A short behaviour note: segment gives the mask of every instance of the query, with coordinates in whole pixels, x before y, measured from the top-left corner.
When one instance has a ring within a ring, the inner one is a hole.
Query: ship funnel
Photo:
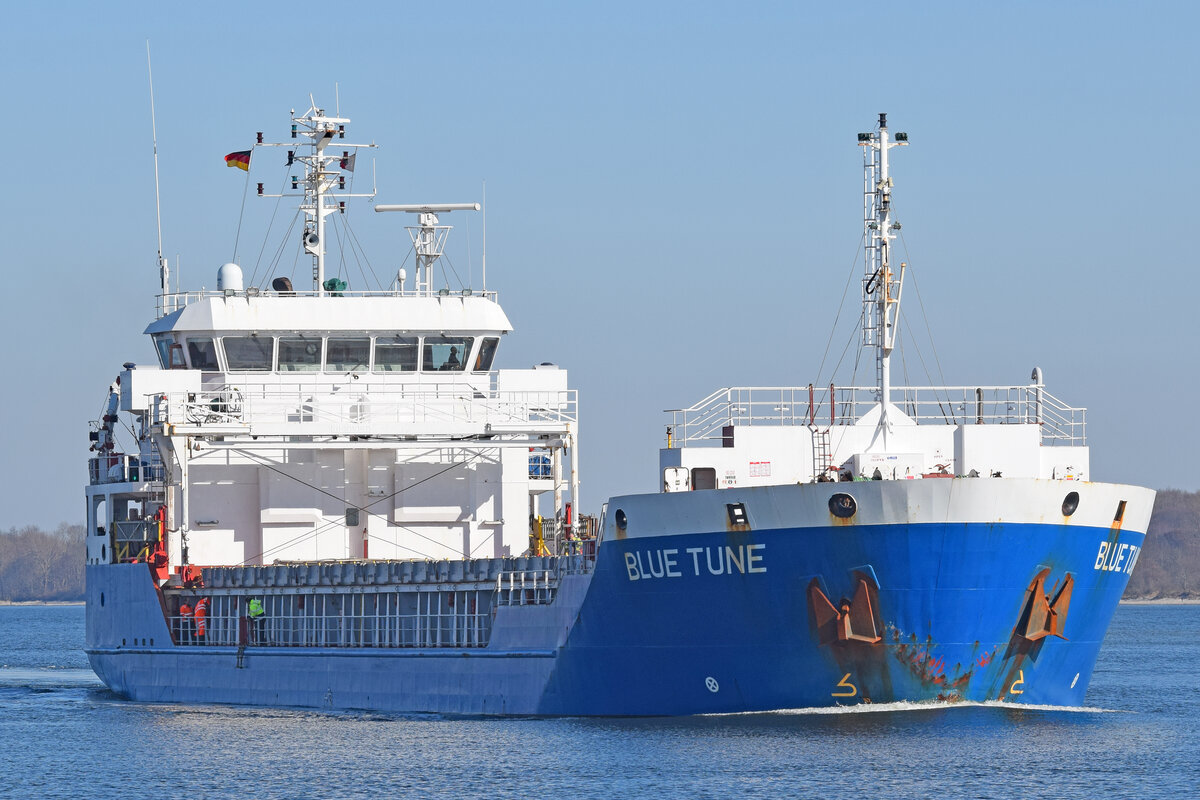
[[[229,291],[241,291],[243,288],[243,274],[241,268],[233,262],[224,264],[218,269],[217,276],[217,286],[218,290]]]

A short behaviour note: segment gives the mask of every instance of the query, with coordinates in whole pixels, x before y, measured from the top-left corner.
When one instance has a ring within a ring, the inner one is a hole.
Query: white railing
[[[92,485],[112,483],[162,481],[166,472],[158,456],[149,461],[132,454],[114,453],[113,454],[89,457],[89,480]]]
[[[515,570],[502,572],[497,575],[495,590],[496,606],[531,605],[549,604],[554,601],[559,584],[564,576],[586,574],[592,572],[595,566],[595,540],[562,540],[558,557],[550,570]]]
[[[558,575],[547,571],[520,571],[502,573],[497,577],[496,590],[497,606],[519,605],[542,605],[552,603],[558,587],[559,579]]]
[[[722,439],[725,426],[811,426],[821,428],[853,424],[878,404],[877,387],[728,387],[717,390],[689,408],[666,410],[673,417],[668,433],[672,448]],[[918,424],[1039,424],[1045,444],[1086,444],[1086,409],[1068,406],[1045,391],[1041,385],[1016,386],[892,387],[892,403]]]
[[[172,313],[192,303],[211,298],[235,297],[240,298],[267,297],[316,297],[321,296],[334,298],[351,297],[426,297],[433,296],[468,297],[473,296],[485,298],[494,302],[498,301],[498,292],[467,289],[456,290],[442,289],[430,293],[413,290],[349,290],[319,293],[314,290],[299,290],[288,292],[261,289],[252,287],[242,290],[210,290],[186,291],[156,295],[156,311],[159,317]]]
[[[315,433],[324,430],[370,433],[386,428],[426,426],[449,429],[497,427],[499,433],[506,428],[549,424],[560,428],[577,421],[577,391],[511,391],[479,390],[465,383],[428,383],[405,385],[374,383],[361,385],[299,384],[287,385],[241,382],[209,391],[150,395],[152,423],[189,427],[240,427],[251,433],[264,426],[285,426],[301,434],[306,427]]]
[[[480,648],[488,645],[492,623],[492,614],[475,592],[433,592],[406,593],[386,592],[363,594],[315,594],[298,601],[298,595],[260,595],[266,614],[253,623],[245,614],[245,598],[218,595],[211,598],[211,608],[205,619],[204,634],[200,635],[195,617],[167,616],[174,643],[189,646],[337,647],[348,648]],[[448,595],[458,596],[458,608],[445,602]],[[416,608],[403,609],[406,604],[415,601]]]

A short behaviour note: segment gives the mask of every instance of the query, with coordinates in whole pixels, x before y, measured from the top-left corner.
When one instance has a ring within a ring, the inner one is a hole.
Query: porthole
[[[852,517],[856,514],[857,508],[856,502],[852,496],[844,493],[836,493],[830,497],[828,504],[830,513],[836,517],[844,519],[848,519]]]
[[[1063,516],[1068,517],[1072,515],[1078,508],[1080,498],[1078,492],[1073,491],[1067,494],[1062,504],[1062,512]]]
[[[102,544],[101,549],[101,561],[107,562],[106,550],[106,546]]]
[[[100,594],[100,603],[101,607],[103,607],[105,603],[104,594],[102,591]]]
[[[151,647],[152,646],[154,645],[154,639],[151,637],[149,641]]]
[[[619,530],[624,531],[627,529],[628,520],[624,510],[618,509],[615,516],[616,525]]]
[[[122,640],[122,646],[125,646],[126,644],[126,640],[124,637]]]

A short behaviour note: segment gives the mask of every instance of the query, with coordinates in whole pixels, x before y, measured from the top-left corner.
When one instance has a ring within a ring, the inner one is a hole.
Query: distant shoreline
[[[0,606],[81,606],[85,604],[83,600],[75,601],[14,601],[0,600]]]
[[[1131,605],[1200,605],[1200,599],[1196,598],[1156,598],[1154,599],[1122,599],[1120,604]]]

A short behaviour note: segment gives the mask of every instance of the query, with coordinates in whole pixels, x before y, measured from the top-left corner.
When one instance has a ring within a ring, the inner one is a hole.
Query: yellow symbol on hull
[[[856,686],[848,681],[852,673],[846,673],[838,683],[837,687],[850,690],[843,692],[832,692],[830,696],[837,697],[855,697],[858,693]]]
[[[1013,682],[1009,690],[1009,694],[1019,694],[1023,693],[1024,689],[1019,689],[1016,687],[1023,685],[1025,681],[1023,674],[1023,670],[1019,670],[1019,678]]]

